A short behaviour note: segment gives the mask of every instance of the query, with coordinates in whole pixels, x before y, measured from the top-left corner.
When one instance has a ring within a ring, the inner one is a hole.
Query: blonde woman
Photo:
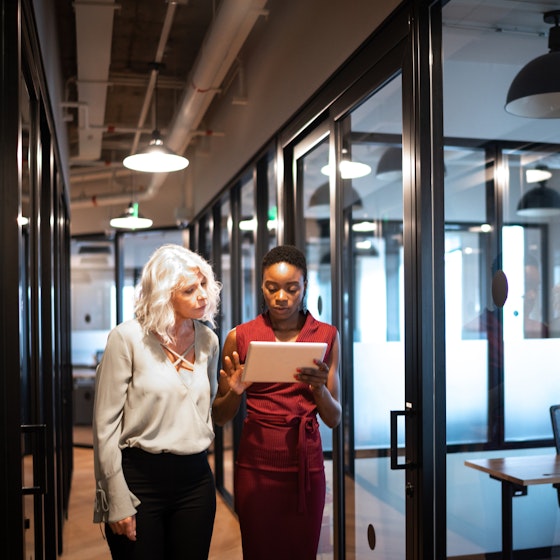
[[[219,346],[217,335],[205,323],[213,325],[218,308],[220,287],[209,264],[197,254],[178,245],[169,244],[156,249],[143,270],[135,308],[135,318],[119,325],[110,332],[105,350],[97,371],[93,422],[96,489],[94,521],[106,523],[106,535],[113,558],[143,560],[162,558],[207,559],[215,514],[215,486],[206,453],[214,438],[211,408],[217,389]]]

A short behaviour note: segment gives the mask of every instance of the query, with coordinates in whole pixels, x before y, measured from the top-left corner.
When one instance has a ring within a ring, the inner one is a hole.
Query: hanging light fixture
[[[129,229],[127,230],[145,229],[151,227],[153,222],[152,220],[141,215],[139,211],[139,206],[137,202],[131,202],[123,214],[118,217],[110,219],[110,223],[111,227],[119,229]]]
[[[369,165],[359,162],[348,160],[348,150],[344,147],[342,150],[342,158],[339,164],[340,175],[342,179],[354,179],[363,177],[371,173],[371,168]],[[332,167],[330,163],[321,168],[321,172],[323,175],[330,176],[332,172]]]
[[[127,156],[123,161],[123,165],[129,169],[137,171],[154,173],[179,171],[185,168],[189,165],[188,159],[177,154],[164,145],[158,126],[157,109],[158,111],[157,88],[160,64],[154,62],[153,66],[156,73],[156,78],[154,90],[154,99],[155,129],[152,133],[152,138],[145,150],[135,154]]]
[[[549,52],[534,59],[524,66],[511,83],[507,96],[505,110],[514,115],[535,118],[560,118],[560,74],[558,70],[560,66],[560,9],[544,13],[544,22],[555,25],[550,29],[548,42]]]
[[[527,169],[525,174],[527,183],[538,183],[546,181],[552,177],[552,174],[548,167],[544,165],[539,165],[535,167]]]
[[[387,181],[402,181],[402,151],[401,147],[389,147],[382,155],[379,160],[376,171],[376,178]]]
[[[394,181],[402,181],[403,174],[402,169],[403,152],[401,147],[392,146],[386,149],[379,159],[376,170],[376,178],[387,182]],[[447,175],[447,168],[444,162],[444,170],[443,168],[444,175]]]
[[[330,188],[329,183],[323,183],[311,194],[308,205],[308,215],[319,218],[322,217],[328,217],[330,212]],[[343,208],[346,209],[351,208],[354,210],[358,210],[363,208],[363,203],[358,191],[354,188],[348,185],[343,190]]]
[[[342,179],[353,179],[363,177],[367,175],[371,172],[371,167],[368,165],[363,163],[346,160],[342,160],[339,165],[340,174]],[[331,173],[331,167],[329,163],[321,168],[321,173],[329,177]]]
[[[560,194],[555,190],[547,186],[546,180],[553,175],[546,167],[542,166],[527,170],[526,174],[527,182],[532,183],[538,182],[539,186],[533,188],[527,191],[521,198],[517,207],[517,213],[522,216],[528,217],[545,218],[560,215]]]

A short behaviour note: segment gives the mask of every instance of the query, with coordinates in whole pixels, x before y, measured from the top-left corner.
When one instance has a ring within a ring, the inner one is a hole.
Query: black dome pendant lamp
[[[560,118],[560,26],[560,9],[544,13],[544,22],[555,25],[550,29],[548,43],[549,53],[540,56],[531,61],[522,68],[510,85],[505,106],[507,112],[518,116],[534,118]]]
[[[522,216],[528,217],[543,218],[556,216],[560,215],[560,194],[551,188],[543,181],[536,187],[525,193],[520,200],[517,207],[517,213]]]
[[[518,203],[517,210],[517,214],[525,217],[542,218],[547,218],[560,215],[560,194],[555,190],[547,186],[547,180],[551,178],[552,174],[548,168],[542,165],[526,171],[527,183],[537,183],[539,185],[527,191],[521,198]]]

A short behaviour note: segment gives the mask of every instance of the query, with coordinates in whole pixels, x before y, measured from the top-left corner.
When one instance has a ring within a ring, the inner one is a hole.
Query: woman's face
[[[180,284],[173,292],[171,298],[171,302],[177,319],[199,319],[204,316],[207,304],[207,294],[206,290],[207,282],[206,277],[199,272],[192,278],[187,279],[185,282]]]
[[[299,312],[305,294],[306,284],[304,280],[303,273],[298,267],[284,262],[280,262],[272,265],[264,269],[263,276],[262,290],[266,305],[268,307],[270,314],[278,318],[285,318],[290,317],[294,314]]]

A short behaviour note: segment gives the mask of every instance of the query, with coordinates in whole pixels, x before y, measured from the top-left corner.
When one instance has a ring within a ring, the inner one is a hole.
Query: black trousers
[[[213,528],[216,508],[216,494],[214,480],[205,452],[195,455],[151,454],[135,448],[123,450],[123,472],[129,488],[141,501],[136,516],[136,541],[130,541],[125,535],[115,535],[107,523],[106,530],[107,539],[113,560],[207,560]]]

